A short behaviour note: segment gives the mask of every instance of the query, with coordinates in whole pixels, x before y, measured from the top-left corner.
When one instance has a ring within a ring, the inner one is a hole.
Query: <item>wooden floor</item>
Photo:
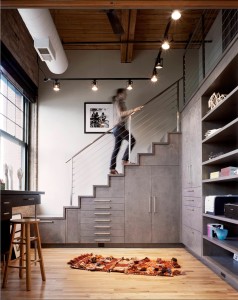
[[[44,260],[46,271],[46,281],[42,283],[39,266],[32,266],[32,290],[28,292],[25,289],[25,279],[19,279],[17,269],[10,269],[7,288],[1,290],[1,299],[6,300],[19,299],[23,300],[30,299],[62,299],[66,300],[75,299],[178,299],[200,300],[198,299],[215,300],[234,300],[238,299],[238,292],[215,274],[195,258],[183,248],[155,248],[157,249],[107,248],[49,248],[43,250]],[[116,273],[92,272],[74,269],[71,269],[66,263],[71,259],[81,254],[94,252],[96,254],[130,257],[144,258],[146,256],[152,259],[160,257],[164,259],[169,259],[176,257],[185,274],[181,276],[169,277],[153,277],[137,275],[128,275]]]

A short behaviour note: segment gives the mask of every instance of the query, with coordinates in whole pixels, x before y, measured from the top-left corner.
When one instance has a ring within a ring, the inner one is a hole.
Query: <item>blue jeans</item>
[[[116,164],[117,156],[118,154],[123,140],[129,141],[129,132],[125,127],[125,125],[117,125],[113,130],[113,134],[115,138],[115,143],[114,148],[111,159],[110,168],[111,169],[116,169]],[[123,156],[122,160],[127,161],[129,160],[129,145],[128,145]],[[133,135],[131,135],[131,151],[135,145],[136,141]]]

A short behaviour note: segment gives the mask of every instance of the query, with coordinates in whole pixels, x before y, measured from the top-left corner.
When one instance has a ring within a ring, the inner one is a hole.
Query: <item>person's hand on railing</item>
[[[136,112],[141,110],[144,106],[139,106],[133,109],[133,114]]]

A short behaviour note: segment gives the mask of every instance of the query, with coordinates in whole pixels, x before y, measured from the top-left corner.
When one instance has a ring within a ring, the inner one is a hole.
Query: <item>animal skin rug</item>
[[[68,263],[72,268],[91,271],[117,272],[128,274],[144,275],[157,276],[168,276],[172,277],[177,275],[181,275],[182,273],[179,269],[181,268],[178,263],[176,258],[173,258],[169,261],[163,260],[160,258],[155,259],[157,260],[152,260],[147,257],[143,259],[139,260],[135,258],[116,258],[112,256],[106,257],[101,256],[103,255],[96,255],[92,253],[86,253],[88,254],[83,254],[69,261]]]

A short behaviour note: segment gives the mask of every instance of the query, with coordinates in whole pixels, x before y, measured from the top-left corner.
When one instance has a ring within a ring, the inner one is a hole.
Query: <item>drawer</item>
[[[39,229],[41,237],[41,241],[44,245],[44,243],[49,244],[53,243],[58,244],[56,243],[62,244],[60,243],[65,243],[66,239],[65,234],[65,225],[66,227],[65,221],[64,219],[56,220],[52,220],[43,219],[39,224]]]
[[[202,252],[202,236],[201,232],[194,230],[184,225],[182,227],[182,240],[183,244],[193,252],[199,256],[201,256]]]
[[[103,229],[85,230],[81,230],[81,237],[85,237],[85,236],[98,238],[111,237],[119,237],[124,236],[124,228],[123,230],[119,229],[112,229],[106,228],[108,229]]]
[[[40,195],[35,194],[37,195],[32,194],[34,195],[4,195],[4,202],[10,202],[12,207],[23,206],[25,206],[39,204],[41,203],[40,196]]]
[[[108,218],[106,219],[117,217],[124,217],[124,210],[114,211],[113,210],[111,211],[100,210],[96,211],[92,210],[94,211],[81,211],[81,218]]]
[[[97,211],[108,210],[108,211],[112,210],[119,211],[117,210],[124,211],[124,203],[120,204],[116,203],[94,203],[92,204],[86,204],[81,207],[81,211]]]
[[[5,200],[1,202],[1,220],[7,220],[11,219],[12,215],[12,209],[11,202],[7,200],[3,199]]]
[[[202,197],[202,187],[190,187],[192,188],[187,188],[183,189],[183,196],[188,197]]]
[[[81,243],[124,243],[124,237],[90,237],[86,236],[88,237],[81,237]]]
[[[114,217],[108,216],[94,216],[93,218],[87,217],[81,217],[81,224],[99,224],[97,225],[103,224],[107,225],[108,224],[124,224],[124,215],[123,217],[119,216],[112,216]]]
[[[184,196],[182,201],[183,203],[183,207],[184,205],[187,206],[198,207],[202,207],[202,197],[186,197]]]
[[[84,209],[85,205],[87,208],[90,204],[90,206],[99,205],[119,204],[123,204],[124,202],[124,198],[81,198],[81,209],[85,210]]]
[[[194,229],[199,231],[202,232],[202,209],[201,207],[183,206],[182,211],[182,216],[183,224]]]
[[[101,223],[95,223],[94,224],[93,219],[91,223],[81,223],[81,230],[84,231],[90,230],[99,231],[103,231],[120,230],[124,230],[124,222],[122,223],[107,223],[109,224]]]

